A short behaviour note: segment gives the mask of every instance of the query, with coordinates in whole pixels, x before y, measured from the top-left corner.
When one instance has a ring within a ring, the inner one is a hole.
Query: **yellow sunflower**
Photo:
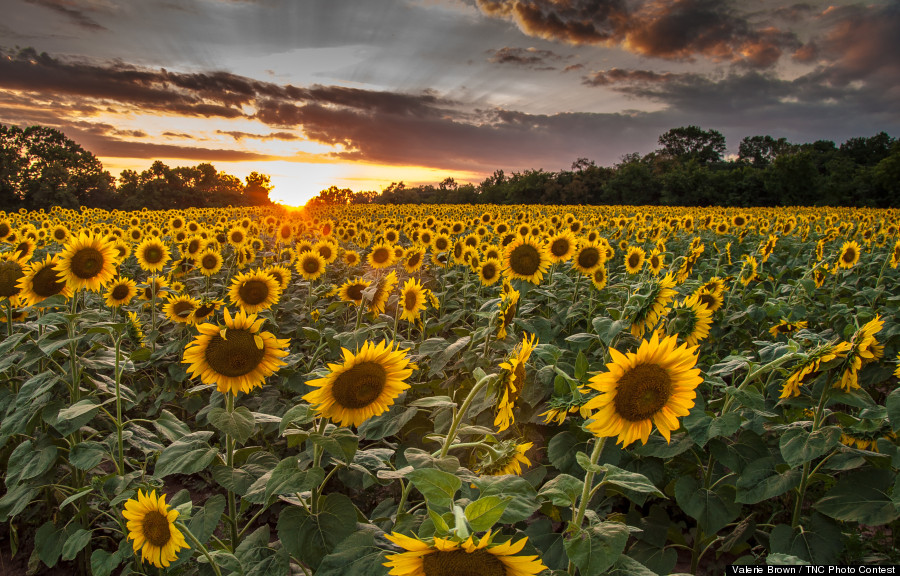
[[[209,319],[225,302],[219,298],[214,300],[207,300],[202,302],[192,311],[188,320],[188,323],[193,324],[197,324],[202,321]]]
[[[133,252],[141,268],[146,271],[151,272],[160,272],[170,259],[170,254],[168,246],[159,238],[149,237],[143,240]]]
[[[502,269],[502,266],[499,260],[495,259],[487,259],[480,263],[477,270],[480,282],[483,286],[487,286],[495,284],[499,281]]]
[[[523,334],[523,340],[513,351],[509,358],[504,362],[499,364],[499,368],[505,370],[501,374],[501,378],[497,408],[497,413],[494,423],[500,432],[506,430],[515,420],[513,412],[517,400],[525,384],[525,364],[528,360],[536,343],[536,335],[531,335],[530,341],[527,334]]]
[[[883,356],[883,346],[877,342],[875,335],[883,329],[884,322],[877,314],[875,318],[856,331],[850,341],[850,346],[842,369],[840,382],[834,384],[848,392],[855,388],[859,388],[857,373],[863,365],[879,359]]]
[[[51,296],[60,294],[66,298],[71,297],[71,292],[60,272],[55,269],[57,258],[47,255],[43,261],[35,261],[24,268],[24,276],[17,281],[20,289],[19,297],[23,305],[32,306]]]
[[[544,245],[539,238],[530,235],[518,238],[505,247],[504,251],[503,272],[509,278],[525,280],[534,284],[539,284],[544,274],[549,268],[550,259]]]
[[[498,340],[502,340],[506,338],[507,334],[506,328],[513,320],[517,312],[520,295],[519,291],[510,288],[509,291],[504,291],[501,295],[501,299],[498,305],[500,312],[498,316],[498,331],[497,336]],[[508,285],[504,284],[504,287]]]
[[[531,466],[531,461],[524,455],[533,446],[533,442],[521,443],[515,440],[506,440],[491,446],[475,467],[477,474],[497,476],[506,475],[522,475],[522,466]]]
[[[360,258],[359,254],[355,251],[351,250],[346,250],[343,255],[343,260],[346,265],[352,267],[358,265],[360,262]]]
[[[510,541],[492,545],[492,534],[489,530],[476,544],[474,534],[462,542],[435,537],[432,544],[394,532],[385,537],[406,551],[399,553],[387,555],[384,565],[390,568],[389,575],[397,576],[534,576],[547,569],[537,556],[522,556],[518,555],[527,543],[527,537],[516,542]]]
[[[137,497],[126,501],[122,513],[127,522],[128,539],[133,541],[134,553],[141,549],[142,560],[150,563],[158,568],[168,567],[170,563],[176,560],[179,550],[189,548],[181,531],[174,525],[179,514],[177,510],[169,508],[165,501],[166,496],[164,494],[157,498],[155,490],[146,495],[139,489]]]
[[[96,292],[101,290],[115,275],[115,251],[112,245],[96,235],[86,232],[81,232],[78,237],[70,240],[59,255],[59,259],[55,269],[61,273],[70,289],[75,290],[84,289]]]
[[[159,299],[161,295],[169,290],[169,285],[166,279],[160,276],[154,276],[147,281],[146,285],[142,285],[141,289],[139,292],[139,299],[149,301],[154,298]]]
[[[281,359],[288,355],[289,339],[278,339],[269,332],[259,332],[264,320],[240,310],[233,318],[226,307],[224,311],[225,328],[208,322],[197,327],[199,334],[186,346],[182,362],[188,364],[187,372],[193,377],[199,376],[204,384],[216,385],[218,392],[236,394],[240,391],[247,393],[253,389],[262,386],[266,377],[270,376],[285,364]]]
[[[326,265],[326,261],[317,250],[306,251],[299,254],[295,263],[295,267],[299,274],[305,279],[309,281],[313,281],[320,277],[325,271]]]
[[[653,275],[658,275],[665,264],[665,256],[659,249],[655,248],[651,252],[647,259],[647,263],[650,270]]]
[[[597,290],[601,290],[607,286],[608,280],[608,272],[606,266],[601,266],[594,270],[590,275],[591,280],[592,284]]]
[[[586,403],[585,407],[595,411],[586,427],[598,437],[616,436],[624,448],[639,439],[646,444],[654,424],[668,443],[671,432],[679,428],[678,417],[686,416],[693,406],[697,387],[702,381],[699,369],[694,368],[697,361],[695,349],[683,344],[678,347],[675,336],[668,336],[660,341],[655,331],[650,340],[643,340],[636,353],[624,354],[610,347],[611,362],[606,365],[610,371],[591,377],[589,386],[601,393]]]
[[[597,243],[583,243],[577,250],[573,258],[573,266],[580,272],[585,275],[589,275],[605,263],[607,252],[603,246]]]
[[[839,254],[837,263],[839,267],[847,269],[851,268],[857,264],[860,258],[861,248],[859,244],[855,241],[846,241],[842,246]]]
[[[794,368],[784,383],[779,397],[783,399],[800,395],[800,386],[811,376],[818,372],[822,363],[826,363],[837,358],[845,358],[852,345],[847,342],[841,342],[836,344],[828,344],[820,346],[807,354],[805,359],[800,364]]]
[[[281,293],[280,287],[272,277],[264,272],[259,270],[239,274],[233,279],[229,289],[229,298],[232,303],[239,306],[244,311],[251,314],[268,309],[279,301]]]
[[[369,305],[369,311],[375,314],[380,314],[385,312],[385,307],[387,303],[389,296],[398,282],[396,271],[392,271],[378,281],[372,300]]]
[[[219,272],[223,265],[223,259],[221,255],[217,250],[209,249],[199,255],[196,261],[199,269],[202,275],[209,277]]]
[[[107,306],[112,307],[128,305],[138,293],[136,282],[130,278],[120,277],[107,286],[105,296],[105,302]]]
[[[411,322],[416,322],[419,318],[420,313],[426,308],[426,295],[427,291],[417,279],[410,278],[401,289],[399,304],[402,312],[399,319]]]
[[[168,297],[166,302],[163,306],[163,312],[167,318],[173,322],[183,324],[191,324],[191,319],[195,310],[199,307],[200,303],[197,299],[184,295],[173,295]]]
[[[318,388],[302,397],[321,415],[330,419],[338,425],[349,426],[358,426],[371,417],[377,416],[387,411],[401,393],[411,386],[404,381],[412,374],[412,369],[408,368],[409,360],[406,349],[394,349],[394,343],[382,342],[376,345],[367,341],[356,355],[346,349],[342,349],[344,358],[341,364],[329,364],[329,375],[309,381],[307,385]]]
[[[358,277],[353,279],[349,279],[342,284],[338,290],[339,299],[345,302],[350,302],[358,306],[362,305],[363,295],[363,291],[367,289],[371,284],[371,282]]]
[[[692,294],[677,305],[676,309],[682,309],[687,311],[687,318],[683,325],[683,329],[678,332],[678,336],[682,337],[686,345],[690,347],[696,345],[709,336],[709,331],[712,324],[712,313],[702,301],[697,294]]]
[[[289,286],[291,278],[291,273],[290,269],[284,266],[276,265],[271,265],[265,269],[265,272],[271,276],[278,284],[283,293]]]
[[[412,247],[405,251],[403,256],[402,265],[407,273],[412,274],[420,269],[424,261],[425,251],[418,247]]]
[[[625,263],[626,271],[630,274],[637,274],[641,269],[644,263],[646,255],[645,251],[641,248],[636,246],[630,246],[625,258]]]
[[[644,306],[637,310],[632,320],[631,333],[636,338],[643,338],[645,332],[654,329],[661,318],[667,314],[669,305],[676,295],[674,288],[676,284],[671,272],[654,283]]]
[[[778,324],[774,325],[768,330],[774,339],[780,334],[791,335],[799,330],[807,328],[807,322],[805,321],[791,322],[783,317]]]
[[[376,244],[366,258],[369,264],[373,269],[380,269],[389,267],[395,262],[395,254],[392,246],[387,244]]]
[[[17,298],[21,291],[20,282],[25,276],[26,260],[19,258],[17,253],[7,253],[0,255],[0,299],[7,298],[12,301]]]
[[[568,230],[563,231],[550,237],[547,242],[547,252],[552,263],[563,262],[569,260],[575,252],[577,244],[574,234]]]

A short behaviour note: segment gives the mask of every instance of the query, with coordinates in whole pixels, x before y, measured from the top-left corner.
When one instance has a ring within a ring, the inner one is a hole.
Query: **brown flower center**
[[[303,270],[308,274],[315,274],[319,272],[320,268],[320,264],[318,260],[314,258],[305,258],[303,262]]]
[[[482,268],[482,274],[485,280],[489,281],[494,279],[497,275],[498,271],[496,265],[492,263],[486,263]]]
[[[270,294],[269,287],[264,281],[255,279],[244,282],[239,288],[238,293],[242,302],[248,305],[255,306],[260,304],[266,301]]]
[[[202,267],[208,270],[214,269],[218,264],[218,260],[215,255],[211,254],[207,254],[201,259],[201,263]]]
[[[641,259],[639,253],[632,253],[628,259],[628,263],[629,267],[633,269],[638,267]]]
[[[0,262],[0,297],[11,297],[19,292],[18,282],[24,275],[23,268],[16,262],[10,261]]]
[[[372,254],[372,258],[375,263],[382,264],[388,261],[390,256],[390,252],[387,248],[379,247],[374,250]]]
[[[506,576],[506,568],[502,561],[496,556],[484,549],[479,549],[469,554],[464,550],[456,550],[447,552],[437,551],[427,554],[423,559],[423,569],[425,576]]]
[[[237,377],[245,375],[256,369],[264,359],[265,351],[257,347],[253,333],[240,329],[226,329],[226,340],[218,333],[213,336],[207,345],[204,356],[207,363],[216,373],[229,377]]]
[[[418,300],[418,296],[415,290],[411,290],[406,293],[404,299],[404,308],[409,311],[413,310],[417,306]]]
[[[97,249],[90,247],[79,249],[71,258],[71,272],[80,279],[90,279],[98,275],[102,270],[105,259],[103,254]]]
[[[550,249],[551,253],[556,257],[561,257],[565,256],[568,252],[570,248],[570,244],[568,240],[564,238],[560,238],[551,243]]]
[[[158,511],[152,510],[145,514],[142,525],[143,534],[146,540],[151,544],[157,547],[163,547],[171,540],[171,534],[169,524],[167,517]]]
[[[579,252],[577,260],[578,261],[578,265],[585,269],[590,269],[594,267],[599,263],[600,257],[599,251],[593,247],[587,247]]]
[[[634,422],[645,420],[655,414],[667,403],[673,392],[672,382],[667,370],[655,364],[641,364],[629,370],[619,379],[614,402],[617,413],[627,421]]]
[[[332,387],[332,393],[337,404],[344,408],[357,409],[367,407],[377,399],[385,387],[387,375],[383,367],[376,362],[367,361],[354,366],[337,377]]]
[[[123,283],[121,284],[117,284],[113,289],[111,295],[112,299],[119,301],[123,300],[129,295],[130,291],[129,286]]]
[[[150,264],[156,264],[160,263],[163,259],[163,251],[161,247],[157,245],[151,245],[146,247],[143,253],[143,257],[146,262]]]
[[[533,246],[529,244],[523,244],[513,249],[510,255],[510,267],[514,273],[524,276],[531,276],[539,270],[540,262],[540,255],[538,250]]]

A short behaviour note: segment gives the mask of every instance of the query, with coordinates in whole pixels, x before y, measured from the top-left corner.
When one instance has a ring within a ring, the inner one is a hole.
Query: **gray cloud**
[[[532,48],[508,47],[488,51],[489,56],[488,61],[492,63],[514,65],[539,70],[551,70],[556,69],[555,63],[560,62],[568,58],[549,50]]]

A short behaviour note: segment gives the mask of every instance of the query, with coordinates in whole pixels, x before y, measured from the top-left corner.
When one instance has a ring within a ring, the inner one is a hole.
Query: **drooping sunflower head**
[[[394,532],[385,537],[406,551],[394,554],[387,555],[384,565],[390,568],[389,575],[394,576],[534,576],[547,569],[537,556],[524,556],[518,555],[527,543],[527,537],[515,542],[511,540],[500,544],[492,544],[493,537],[490,531],[476,540],[474,535],[462,542],[435,537],[431,543]]]
[[[187,323],[196,324],[209,319],[214,315],[217,310],[221,308],[224,303],[220,298],[216,300],[208,300],[202,302],[192,311]]]
[[[372,299],[369,305],[369,311],[375,314],[380,314],[385,312],[385,308],[389,297],[394,288],[398,282],[397,276],[395,270],[391,272],[379,279],[376,286]]]
[[[229,291],[229,297],[232,303],[237,305],[246,312],[252,314],[268,309],[279,301],[281,293],[280,287],[271,276],[263,271],[256,270],[244,273],[239,273],[232,281]]]
[[[379,415],[387,411],[401,393],[410,387],[405,381],[412,373],[412,369],[408,368],[409,360],[407,350],[396,348],[394,343],[381,342],[377,345],[367,341],[359,352],[355,354],[343,348],[343,362],[339,364],[329,364],[329,375],[306,382],[315,389],[303,397],[321,415],[330,419],[338,425],[349,426],[358,426],[371,417]]]
[[[550,260],[543,243],[540,239],[534,236],[530,235],[518,238],[505,247],[504,251],[503,272],[509,278],[525,280],[534,284],[539,284],[544,274],[549,268]]]
[[[600,393],[584,406],[595,411],[586,427],[599,437],[618,436],[618,442],[625,447],[639,439],[646,444],[654,424],[668,443],[672,431],[679,429],[678,417],[686,416],[694,405],[695,389],[702,381],[700,370],[695,368],[697,360],[695,349],[684,344],[678,346],[674,335],[661,339],[654,333],[650,340],[643,340],[636,353],[623,354],[613,348],[609,349],[613,361],[607,364],[608,371],[592,377],[589,386]]]
[[[277,338],[269,332],[260,332],[264,320],[240,310],[233,318],[226,307],[224,313],[225,327],[207,323],[197,327],[199,333],[185,349],[182,362],[189,365],[187,371],[194,377],[199,376],[204,384],[215,385],[219,392],[236,394],[241,391],[246,393],[264,384],[265,378],[275,373],[284,363],[281,359],[288,354],[289,340]]]
[[[494,423],[500,432],[506,430],[515,420],[513,409],[524,386],[526,377],[525,364],[530,357],[536,343],[536,336],[524,334],[522,342],[515,348],[507,360],[498,365],[502,369],[499,386],[499,396],[497,406],[497,413]]]
[[[673,322],[676,326],[676,333],[690,348],[708,337],[712,321],[712,313],[696,294],[692,294],[677,305],[676,310],[678,314]]]
[[[75,290],[84,289],[92,291],[99,291],[115,276],[115,251],[112,245],[96,235],[86,232],[81,232],[77,238],[72,238],[59,255],[56,270],[61,273],[70,289]]]
[[[179,514],[177,510],[169,508],[165,501],[166,495],[157,496],[155,490],[145,494],[139,489],[137,497],[126,501],[122,513],[127,522],[128,539],[133,541],[133,552],[141,551],[143,562],[149,562],[158,568],[168,567],[177,557],[178,551],[188,547],[183,535],[174,524]]]
[[[778,323],[774,325],[769,329],[769,332],[774,338],[781,334],[789,335],[807,327],[807,321],[802,321],[792,322],[785,318],[782,318]]]
[[[31,306],[43,301],[48,297],[60,294],[66,298],[71,297],[71,291],[68,287],[61,273],[55,269],[57,258],[47,255],[43,261],[37,261],[32,263],[24,269],[24,274],[18,283],[20,290],[19,297],[24,305]],[[4,264],[0,263],[0,271]]]
[[[525,456],[526,452],[533,447],[533,442],[520,442],[514,439],[502,441],[492,445],[491,450],[485,451],[484,456],[479,460],[474,469],[478,474],[494,476],[509,475],[522,475],[522,465],[526,467],[531,466],[531,461]]]

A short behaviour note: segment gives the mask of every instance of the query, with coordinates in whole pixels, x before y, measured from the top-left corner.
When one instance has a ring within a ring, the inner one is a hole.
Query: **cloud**
[[[261,140],[296,140],[300,138],[296,135],[289,132],[275,132],[267,134],[257,134],[239,131],[232,131],[216,130],[217,133],[230,136],[237,141],[247,138]]]
[[[832,25],[819,47],[822,56],[832,62],[825,72],[828,81],[838,84],[864,79],[892,89],[895,93],[900,87],[900,43],[897,38],[897,32],[900,28],[900,4],[895,2],[885,5],[854,5],[829,9],[822,18]]]
[[[532,47],[527,48],[511,47],[504,47],[496,50],[488,50],[489,55],[488,61],[492,63],[516,65],[537,70],[553,70],[557,68],[550,62],[558,62],[567,58],[550,50],[537,49]]]
[[[594,72],[583,77],[583,84],[590,86],[605,86],[627,84],[667,83],[684,76],[667,72],[662,73],[646,70],[630,70],[615,68]]]
[[[485,15],[512,20],[527,35],[570,44],[593,44],[619,47],[640,55],[664,59],[689,61],[702,56],[718,62],[739,63],[748,66],[762,68],[772,66],[786,49],[795,50],[801,44],[794,34],[771,26],[758,27],[719,0],[640,0],[630,3],[619,0],[477,0],[477,5]]]
[[[76,1],[70,0],[25,0],[25,2],[36,5],[45,7],[49,9],[65,16],[79,27],[95,32],[99,30],[108,30],[108,29],[86,14],[84,10],[78,10]]]

